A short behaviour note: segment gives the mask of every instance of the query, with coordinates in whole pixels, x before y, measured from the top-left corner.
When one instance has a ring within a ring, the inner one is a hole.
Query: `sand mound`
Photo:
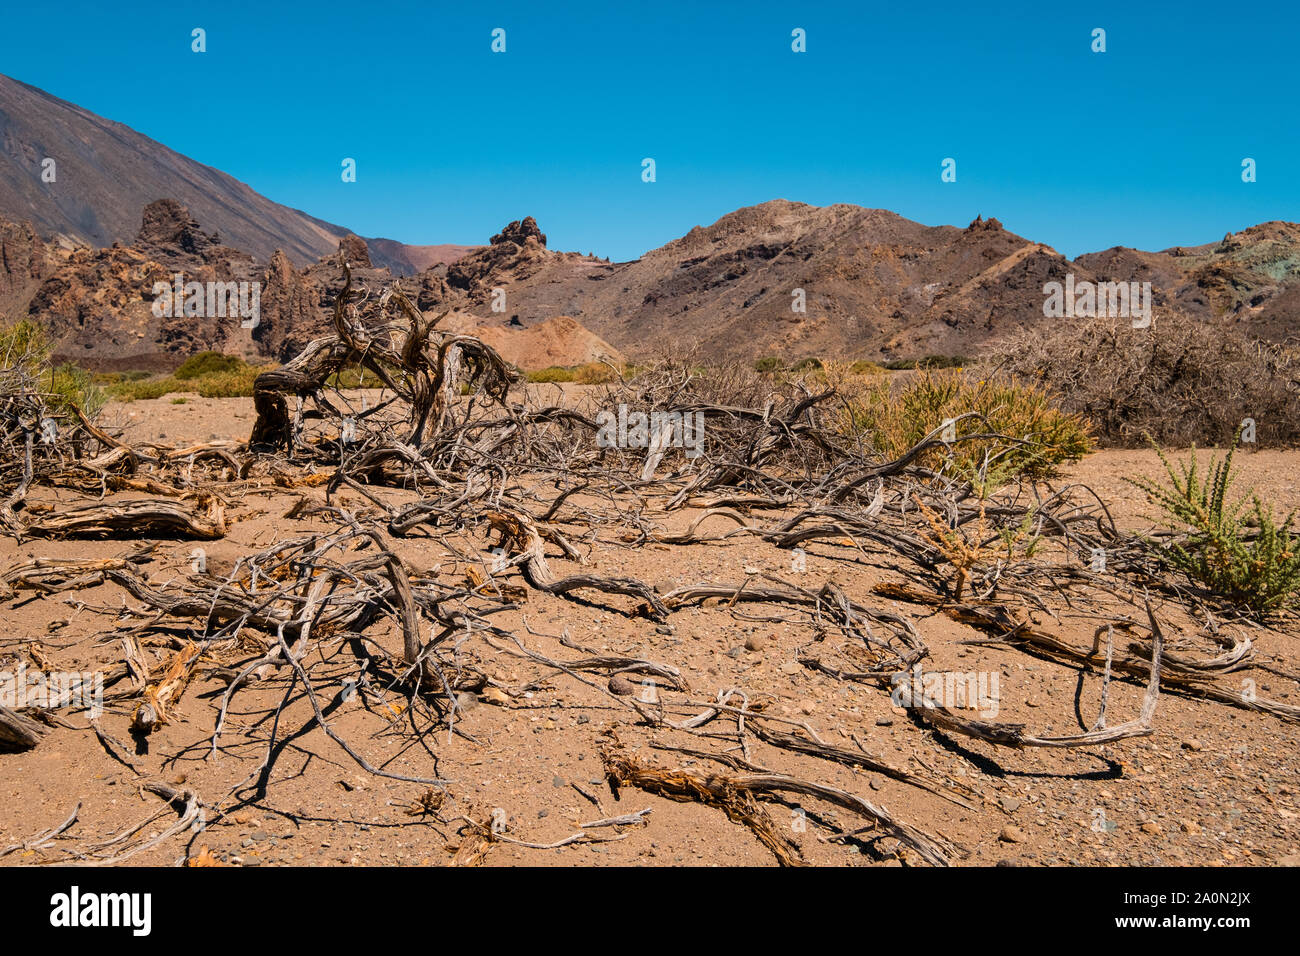
[[[440,328],[476,336],[499,352],[505,360],[528,371],[558,366],[573,366],[600,361],[619,363],[624,360],[623,354],[569,316],[558,316],[529,327],[512,326],[505,324],[483,325],[481,318],[462,312],[454,312],[439,323]]]

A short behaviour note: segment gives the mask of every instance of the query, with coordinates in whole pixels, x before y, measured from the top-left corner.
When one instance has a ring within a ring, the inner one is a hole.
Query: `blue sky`
[[[928,224],[965,225],[979,213],[1071,256],[1120,244],[1150,249],[1206,242],[1264,220],[1300,220],[1300,131],[1295,100],[1294,47],[1300,16],[1294,3],[820,3],[816,2],[366,3],[322,1],[313,3],[10,4],[0,36],[0,71],[138,130],[182,153],[227,172],[269,197],[365,234],[416,243],[480,243],[510,220],[533,214],[555,248],[629,259],[737,208],[774,198],[886,208]],[[957,182],[941,183],[940,164],[946,156],[957,160]],[[207,30],[207,53],[190,52],[194,27]],[[341,182],[342,158],[357,160],[357,182]],[[791,30],[806,30],[807,53],[791,52]],[[1256,159],[1258,182],[1241,182],[1244,157]],[[506,53],[491,52],[491,30],[506,29]],[[656,160],[657,182],[641,182],[644,157]],[[1106,53],[1089,49],[1097,26],[1106,29]]]

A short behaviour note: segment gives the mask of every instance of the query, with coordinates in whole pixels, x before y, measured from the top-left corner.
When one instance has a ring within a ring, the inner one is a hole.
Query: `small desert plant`
[[[526,380],[531,383],[569,383],[575,381],[575,373],[573,368],[558,366],[554,366],[543,369],[526,372]]]
[[[928,355],[916,362],[916,368],[924,369],[962,368],[968,364],[968,359],[963,356]]]
[[[1017,551],[1025,559],[1031,558],[1043,539],[1034,526],[1042,520],[1034,509],[1029,509],[1018,525],[1000,527],[986,515],[986,501],[981,497],[977,519],[954,527],[918,496],[912,498],[929,530],[920,531],[920,537],[955,569],[951,595],[954,601],[961,601],[963,593],[978,567],[998,562],[1011,562],[1017,560]],[[1002,546],[1000,551],[996,546],[999,541]]]
[[[192,389],[192,385],[180,382],[170,375],[162,378],[154,378],[117,382],[107,386],[108,393],[117,400],[127,402],[148,399],[156,399],[173,392]]]
[[[1221,462],[1212,457],[1205,473],[1201,471],[1194,447],[1188,461],[1180,461],[1177,471],[1161,449],[1155,448],[1168,475],[1168,485],[1141,478],[1126,478],[1162,509],[1170,529],[1186,533],[1185,539],[1163,546],[1151,545],[1162,564],[1182,573],[1234,607],[1262,618],[1292,600],[1300,586],[1300,537],[1291,533],[1295,511],[1279,522],[1255,494],[1229,503],[1228,490],[1235,477],[1232,470],[1235,443]]]
[[[913,500],[930,530],[921,532],[921,537],[955,568],[951,594],[954,601],[961,601],[964,589],[973,569],[989,556],[987,545],[992,529],[986,517],[984,504],[981,503],[978,518],[969,529],[961,526],[952,527],[945,521],[918,496],[913,496]]]
[[[246,366],[240,370],[204,375],[192,380],[188,383],[204,398],[244,397],[252,397],[255,379],[262,370],[252,366]]]
[[[764,373],[770,373],[779,371],[784,368],[784,364],[780,358],[773,356],[768,356],[759,359],[754,363],[754,367],[757,372]]]
[[[41,377],[41,389],[48,396],[54,410],[65,410],[75,404],[87,417],[94,418],[107,400],[103,390],[94,384],[92,375],[78,366],[66,363],[44,370]]]

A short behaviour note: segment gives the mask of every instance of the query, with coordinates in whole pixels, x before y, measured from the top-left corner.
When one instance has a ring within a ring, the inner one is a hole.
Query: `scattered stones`
[[[481,694],[483,702],[499,706],[508,706],[510,703],[510,698],[504,691],[494,686],[487,686]]]
[[[1010,843],[1022,843],[1027,842],[1027,837],[1023,830],[1014,825],[1006,825],[1000,832],[998,837],[999,841]]]
[[[636,686],[631,682],[620,675],[615,675],[608,681],[608,688],[611,693],[620,696],[630,696],[636,693]]]

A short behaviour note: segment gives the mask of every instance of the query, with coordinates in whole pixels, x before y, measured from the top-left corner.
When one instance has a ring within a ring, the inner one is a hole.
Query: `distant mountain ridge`
[[[1045,284],[1073,275],[1076,281],[1152,282],[1155,314],[1170,309],[1240,328],[1252,336],[1285,343],[1300,334],[1300,224],[1266,222],[1208,245],[1149,253],[1119,247],[1070,260],[1050,247],[1008,232],[996,219],[977,218],[965,228],[921,225],[890,212],[843,204],[817,207],[781,199],[729,213],[708,227],[701,226],[632,262],[616,263],[546,249],[544,239],[475,249],[446,270],[453,302],[484,319],[493,315],[494,289],[505,290],[506,313],[526,325],[556,314],[570,315],[634,359],[660,351],[694,349],[711,358],[886,358],[976,354],[984,343],[1022,325],[1044,320]]]
[[[843,204],[820,207],[779,199],[733,211],[627,263],[553,250],[532,216],[510,223],[483,246],[413,246],[386,239],[360,239],[342,228],[272,202],[225,174],[194,162],[136,132],[0,75],[0,318],[32,316],[55,332],[62,356],[120,367],[164,366],[202,346],[285,360],[327,321],[343,257],[365,271],[369,288],[393,283],[393,275],[422,310],[464,313],[478,327],[530,328],[567,315],[609,347],[635,361],[668,351],[693,352],[703,359],[902,358],[975,355],[989,340],[1044,319],[1045,285],[1055,282],[1151,282],[1156,325],[1162,311],[1176,310],[1262,339],[1295,345],[1300,334],[1300,224],[1266,222],[1207,244],[1148,252],[1119,247],[1068,259],[1048,246],[1017,235],[981,215],[965,227],[923,225],[888,211]],[[204,281],[262,281],[264,321],[250,333],[187,321],[157,321],[149,315],[150,287],[177,269]],[[42,160],[57,159],[57,182],[42,182]]]
[[[216,231],[224,242],[266,263],[278,248],[299,265],[307,265],[332,252],[349,230],[269,200],[233,177],[188,158],[122,124],[108,120],[27,84],[0,74],[0,217],[19,222],[30,221],[42,236],[98,247],[131,241],[139,228],[141,209],[156,199],[176,199],[207,229]],[[388,239],[375,241],[371,249],[372,260],[398,274],[410,274],[428,267],[427,247],[409,247]],[[43,181],[43,162],[52,158],[54,182]],[[437,247],[445,258],[452,247]]]

